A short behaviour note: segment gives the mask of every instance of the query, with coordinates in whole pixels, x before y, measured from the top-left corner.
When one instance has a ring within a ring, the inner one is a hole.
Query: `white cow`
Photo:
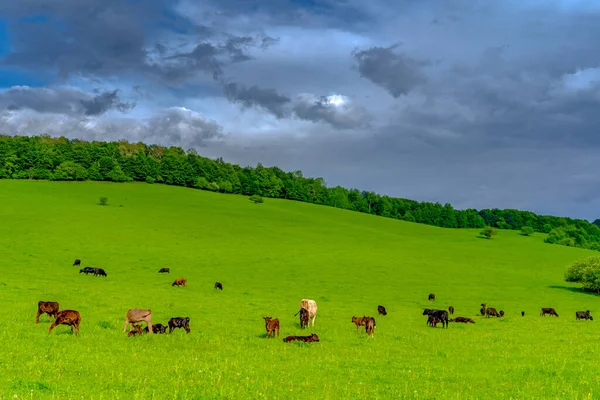
[[[317,311],[317,305],[315,301],[310,299],[302,299],[300,303],[300,308],[304,308],[308,310],[309,312],[309,324],[311,319],[312,319],[312,325],[313,327],[315,322]]]

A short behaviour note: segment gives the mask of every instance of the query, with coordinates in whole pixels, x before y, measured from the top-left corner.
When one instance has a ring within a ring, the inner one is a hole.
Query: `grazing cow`
[[[499,317],[503,317],[504,315],[504,311],[502,310],[500,310],[499,315]]]
[[[275,334],[278,338],[279,336],[280,326],[278,318],[273,319],[270,317],[262,317],[265,321],[265,325],[267,336],[268,337],[272,336],[275,337]]]
[[[364,317],[365,323],[365,332],[372,337],[374,336],[374,330],[376,327],[376,323],[374,318],[372,317]]]
[[[52,321],[52,316],[56,320],[57,313],[59,312],[59,302],[54,302],[38,301],[38,310],[36,315],[35,322],[37,325],[39,322],[39,318],[42,314],[46,313],[49,317],[50,321]]]
[[[81,317],[79,312],[74,310],[63,310],[56,313],[56,318],[54,323],[50,325],[48,332],[49,335],[53,329],[57,326],[63,324],[71,326],[71,331],[79,335],[79,326],[81,321]]]
[[[95,272],[95,268],[91,267],[85,267],[82,269],[80,269],[79,273],[85,273],[86,275],[90,273],[94,273]]]
[[[132,324],[132,327],[133,329],[129,331],[127,336],[129,337],[134,336],[139,336],[143,334],[143,330],[141,329],[141,325],[137,324]],[[147,329],[147,327],[145,328]],[[147,332],[147,330],[145,331]]]
[[[79,266],[81,264],[81,260],[80,259],[76,259],[73,264],[73,266]]]
[[[172,286],[187,286],[187,279],[185,278],[177,278],[172,284]]]
[[[433,301],[435,300],[435,294],[431,293],[430,293],[428,297],[428,300]]]
[[[285,342],[291,342],[295,340],[296,340],[308,343],[314,342],[318,342],[320,341],[318,337],[315,333],[313,333],[309,336],[289,336],[282,340]]]
[[[444,310],[424,309],[422,316],[423,315],[428,315],[439,319],[443,326],[448,327],[448,311]],[[428,324],[430,323],[428,318]]]
[[[593,321],[593,317],[591,315],[589,310],[585,311],[576,311],[576,320],[584,319],[588,320],[588,319]]]
[[[215,282],[214,288],[215,290],[218,289],[223,290],[223,287],[221,282]]]
[[[486,318],[489,318],[491,316],[499,317],[499,315],[496,309],[492,307],[486,309]]]
[[[136,308],[134,309],[129,309],[126,314],[125,326],[123,332],[124,333],[130,323],[138,323],[144,320],[149,328],[148,334],[152,334],[151,311],[150,309],[144,309]]]
[[[525,313],[523,310],[521,313],[522,317],[526,314]]]
[[[451,314],[453,315],[455,310],[453,306],[449,306],[448,310],[450,314]]]
[[[168,323],[169,329],[169,333],[172,333],[173,330],[177,328],[183,328],[188,334],[190,333],[190,329],[189,324],[190,318],[188,317],[175,317],[170,319],[169,319]]]
[[[157,272],[160,273],[170,273],[170,268],[162,268]]]
[[[483,317],[484,316],[486,315],[487,305],[486,303],[483,303],[481,304],[482,308],[480,309],[480,313]]]
[[[317,311],[317,305],[315,301],[310,299],[302,299],[300,303],[300,308],[305,308],[309,313],[309,317],[312,321],[312,325],[313,327],[315,322]]]
[[[304,329],[309,323],[309,313],[307,309],[303,308],[301,308],[294,316],[298,315],[299,312],[300,316],[300,325],[301,329]]]
[[[361,317],[357,317],[353,316],[352,318],[352,322],[355,323],[357,332],[358,332],[360,326],[366,326],[366,318],[365,316]]]
[[[381,315],[387,315],[387,312],[384,306],[380,305],[378,307],[378,314]]]
[[[557,317],[559,317],[559,316],[555,310],[554,308],[543,308],[542,307],[541,316],[545,316],[547,314],[553,315]]]
[[[453,322],[470,323],[475,323],[471,318],[461,317],[457,317],[453,319],[448,320],[450,321],[448,322]]]
[[[95,276],[99,275],[102,276],[106,277],[107,275],[105,271],[101,268],[95,268],[94,275]]]
[[[152,329],[153,333],[165,334],[166,332],[167,326],[161,325],[163,324],[157,323],[159,324],[154,324],[152,325]],[[149,330],[147,325],[143,330],[143,332],[148,333]]]

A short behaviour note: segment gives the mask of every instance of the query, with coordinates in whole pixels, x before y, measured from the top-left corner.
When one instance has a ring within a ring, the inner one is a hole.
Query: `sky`
[[[49,135],[90,140],[126,140],[196,149],[201,155],[238,164],[276,166],[288,171],[302,170],[305,176],[322,177],[328,186],[337,185],[422,201],[449,203],[458,208],[517,208],[541,213],[593,220],[600,217],[600,2],[583,0],[269,0],[52,0],[21,0],[16,2],[0,1],[0,133],[12,135]]]

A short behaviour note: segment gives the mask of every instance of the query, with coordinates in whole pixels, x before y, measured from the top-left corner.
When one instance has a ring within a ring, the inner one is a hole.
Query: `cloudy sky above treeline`
[[[125,140],[195,148],[203,155],[243,165],[276,165],[288,171],[301,169],[305,176],[323,177],[329,187],[337,185],[412,199],[453,204],[456,208],[515,208],[592,220],[600,216],[600,1],[576,0],[183,0],[34,0],[0,1],[0,133],[28,135],[45,134],[93,140]]]

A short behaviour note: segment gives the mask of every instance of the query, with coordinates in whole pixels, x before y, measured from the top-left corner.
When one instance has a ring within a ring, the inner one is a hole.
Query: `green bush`
[[[521,234],[525,236],[528,236],[534,233],[534,229],[530,226],[523,226],[521,229]]]
[[[600,293],[600,256],[592,256],[587,258],[575,261],[568,269],[565,274],[565,281],[570,282],[581,283],[584,290],[598,292]]]
[[[98,204],[103,206],[107,205],[108,201],[108,198],[103,196],[99,198],[99,202]]]
[[[479,234],[487,239],[491,239],[491,237],[497,234],[496,230],[494,228],[487,226],[489,227],[484,228]]]
[[[257,195],[253,195],[249,197],[249,200],[255,203],[255,204],[259,204],[264,202],[263,198],[261,196]]]

